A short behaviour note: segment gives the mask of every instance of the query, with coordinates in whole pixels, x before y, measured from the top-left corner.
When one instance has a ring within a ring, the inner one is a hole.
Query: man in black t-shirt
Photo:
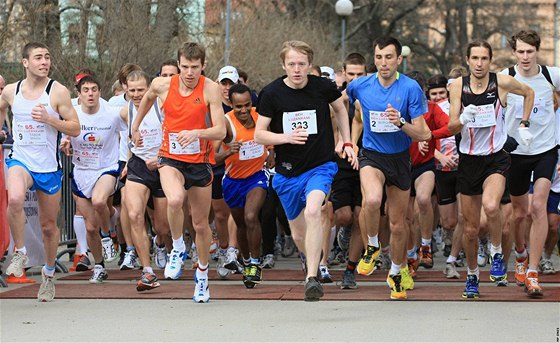
[[[263,89],[260,95],[257,110],[259,114],[255,134],[255,141],[260,144],[275,145],[277,174],[273,180],[273,185],[283,205],[292,230],[292,235],[300,251],[306,255],[307,265],[305,301],[318,301],[323,294],[323,290],[317,276],[323,238],[322,217],[322,206],[330,190],[331,183],[338,169],[334,159],[335,146],[332,125],[330,119],[330,104],[334,112],[342,139],[337,146],[337,151],[352,163],[353,168],[357,169],[357,159],[350,140],[347,112],[342,101],[341,93],[336,89],[336,85],[328,80],[308,74],[313,58],[313,52],[309,45],[300,41],[289,41],[284,43],[280,54],[283,68],[288,75],[277,79]]]

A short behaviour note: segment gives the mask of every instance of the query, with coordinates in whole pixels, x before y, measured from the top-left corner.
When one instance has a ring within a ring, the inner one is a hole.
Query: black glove
[[[503,147],[503,150],[509,153],[513,152],[518,147],[519,143],[512,137],[508,135],[507,138],[507,139]]]

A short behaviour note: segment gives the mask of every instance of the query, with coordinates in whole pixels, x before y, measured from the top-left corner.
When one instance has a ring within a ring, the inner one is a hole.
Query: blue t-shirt
[[[399,153],[409,149],[412,139],[404,132],[393,125],[383,121],[383,115],[389,104],[400,112],[402,116],[408,123],[427,112],[427,100],[422,90],[416,81],[399,73],[395,82],[387,88],[383,87],[380,83],[376,73],[369,76],[359,78],[348,84],[347,92],[351,105],[358,99],[364,113],[362,118],[364,125],[362,142],[365,149],[387,154]]]

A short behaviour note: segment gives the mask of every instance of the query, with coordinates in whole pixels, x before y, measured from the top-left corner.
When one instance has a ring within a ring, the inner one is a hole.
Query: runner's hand
[[[230,148],[230,150],[229,150],[232,155],[239,152],[240,150],[241,145],[241,141],[233,141],[228,144],[228,145]]]
[[[442,156],[439,160],[439,161],[444,168],[448,168],[453,169],[457,167],[458,165],[457,160],[451,156],[447,156],[443,155]]]
[[[472,104],[471,104],[464,108],[462,113],[461,114],[459,119],[461,124],[464,125],[469,122],[474,122],[475,118],[476,113],[477,114],[476,106]]]
[[[306,143],[308,136],[307,130],[303,129],[300,125],[294,130],[288,134],[288,140],[289,144],[293,144],[302,145]]]
[[[429,145],[427,141],[421,141],[419,142],[418,143],[418,147],[419,151],[422,156],[425,156],[429,149]]]
[[[67,156],[71,156],[72,154],[70,141],[71,140],[67,137],[61,139],[61,142],[59,147],[62,152]]]
[[[200,135],[199,134],[199,130],[183,130],[179,132],[177,136],[177,140],[182,147],[185,147],[194,142],[198,140]]]
[[[154,157],[145,161],[146,167],[151,171],[153,171],[157,169],[158,168],[158,164],[157,163],[158,157]]]
[[[31,115],[33,120],[42,123],[48,123],[51,118],[51,117],[46,110],[45,105],[43,104],[39,104],[32,108]]]
[[[141,135],[139,130],[135,131],[133,131],[132,136],[133,143],[135,147],[142,147],[143,145],[143,139]]]
[[[519,126],[518,131],[521,141],[522,144],[527,146],[531,143],[533,139],[533,135],[529,132],[529,128],[527,127],[520,127]]]
[[[347,157],[348,162],[353,166],[351,167],[355,170],[358,170],[359,168],[359,162],[355,151],[353,147],[347,146],[345,147],[344,148],[344,155],[348,156]]]

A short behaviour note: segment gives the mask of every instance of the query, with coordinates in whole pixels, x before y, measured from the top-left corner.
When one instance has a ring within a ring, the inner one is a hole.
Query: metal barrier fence
[[[76,237],[73,225],[73,218],[75,211],[75,204],[72,197],[71,186],[71,179],[72,163],[71,158],[61,153],[60,156],[63,172],[61,202],[57,220],[60,231],[60,246],[66,246],[68,247],[57,254],[57,271],[68,272],[67,268],[62,264],[58,262],[59,258],[66,254],[72,255],[75,251]],[[12,145],[10,144],[3,144],[4,156],[8,156]]]

